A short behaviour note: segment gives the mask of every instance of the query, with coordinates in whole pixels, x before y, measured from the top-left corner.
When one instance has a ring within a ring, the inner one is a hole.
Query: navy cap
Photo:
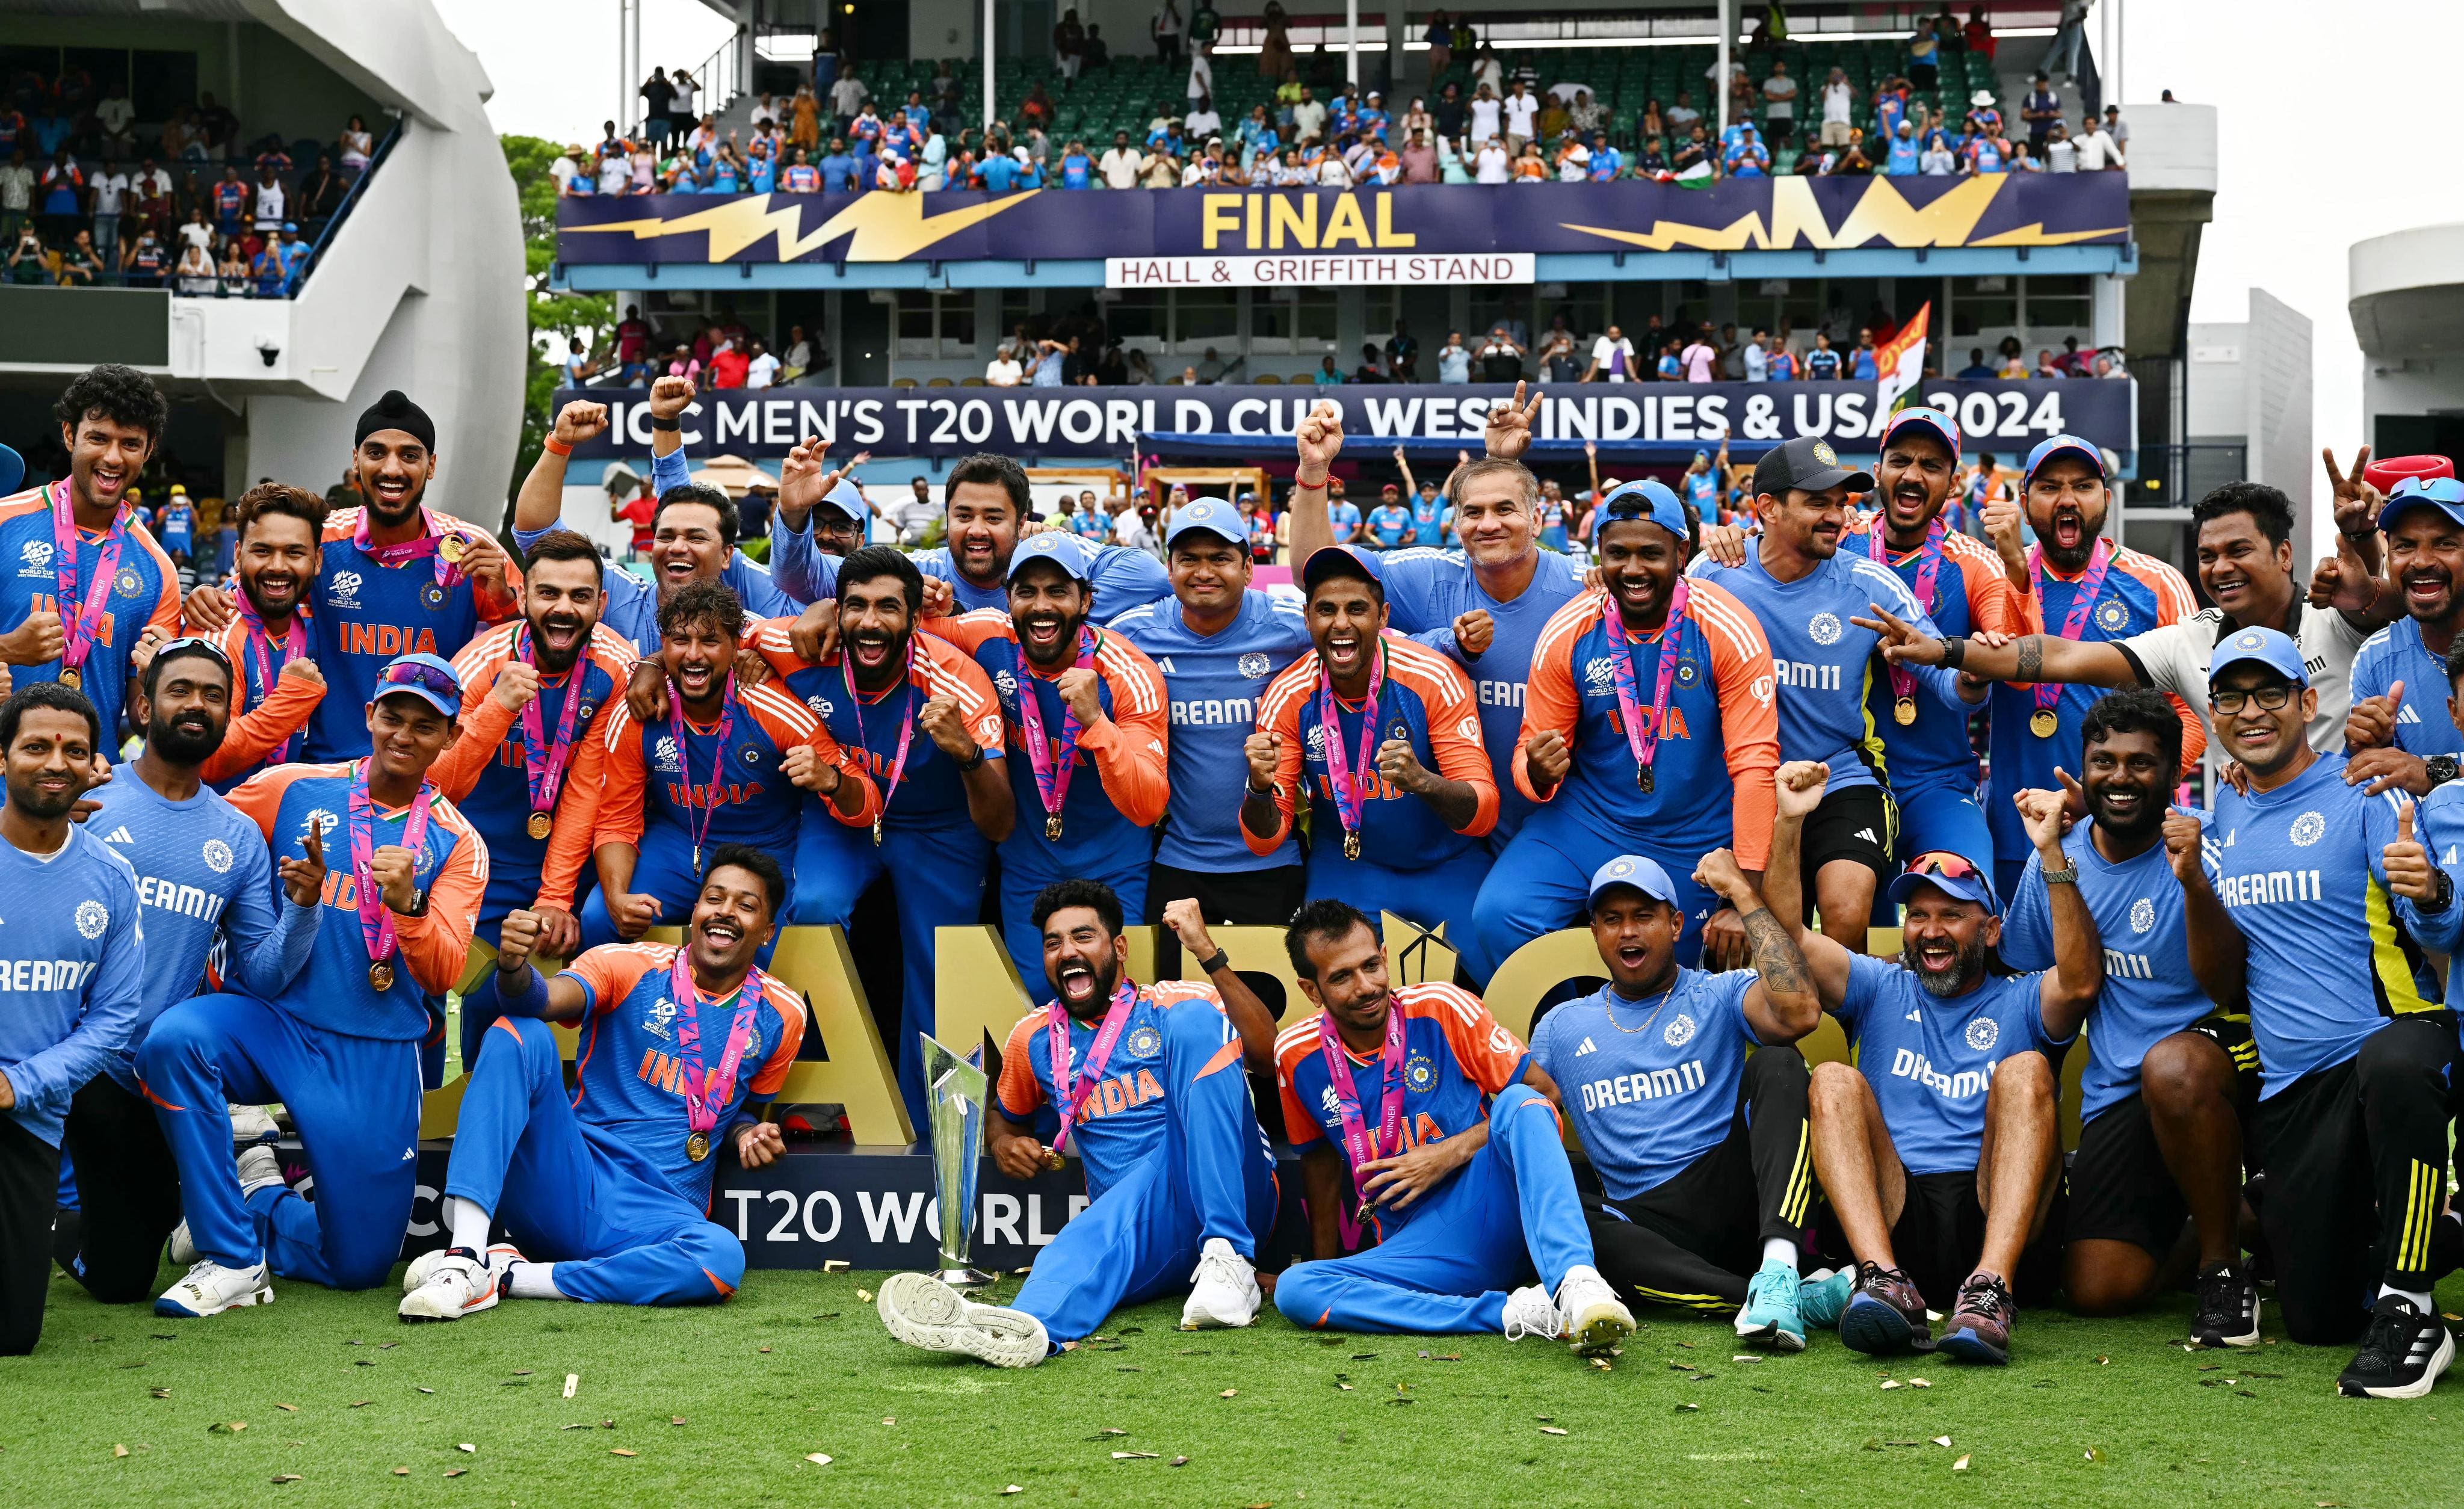
[[[842,478],[820,501],[859,523],[868,517],[869,511],[861,491],[851,479]]]
[[[1828,442],[1816,437],[1799,436],[1772,448],[1755,465],[1752,486],[1756,494],[1783,495],[1790,491],[1821,492],[1843,484],[1853,492],[1872,492],[1876,483],[1871,473],[1843,467]]]
[[[1592,876],[1587,896],[1587,905],[1595,904],[1605,891],[1617,886],[1632,887],[1649,898],[1673,905],[1680,904],[1676,886],[1664,868],[1651,858],[1629,854],[1616,857],[1598,867]]]
[[[2383,532],[2391,534],[2398,519],[2405,514],[2422,509],[2434,509],[2453,522],[2464,525],[2464,484],[2452,477],[2409,477],[2396,485],[2380,511],[2377,527]]]
[[[2023,473],[2025,479],[2031,482],[2039,470],[2051,460],[2065,455],[2075,455],[2086,461],[2101,479],[2105,479],[2107,474],[2102,452],[2093,443],[2075,435],[2061,433],[2040,443],[2028,454]]]
[[[1244,545],[1247,540],[1246,526],[1233,506],[1220,497],[1209,496],[1193,500],[1177,512],[1166,534],[1166,548],[1189,532],[1198,531],[1213,535],[1234,545]]]
[[[1656,480],[1644,479],[1620,485],[1611,490],[1601,501],[1601,522],[1635,519],[1645,520],[1661,525],[1681,540],[1689,538],[1684,507],[1670,489]]]
[[[459,716],[464,684],[450,661],[429,653],[409,653],[393,659],[382,669],[370,700],[378,702],[390,695],[405,694],[418,697],[449,719]]]
[[[1030,537],[1016,547],[1004,580],[1015,580],[1023,568],[1038,561],[1047,561],[1057,566],[1071,579],[1085,583],[1090,580],[1082,549],[1073,537],[1048,529]]]
[[[1948,851],[1934,851],[1916,855],[1887,887],[1885,899],[1889,906],[1903,906],[1920,887],[1930,886],[1953,898],[1976,903],[1984,907],[1989,914],[1998,913],[1998,907],[1991,881],[1984,868],[1965,857]]]
[[[2296,686],[2309,686],[2304,661],[2295,641],[2277,628],[2252,627],[2238,630],[2214,647],[2209,670],[2211,687],[2233,666],[2252,661],[2266,666]]]
[[[1912,406],[1901,410],[1891,416],[1884,428],[1881,439],[1884,447],[1903,429],[1912,429],[1929,435],[1943,445],[1954,462],[1961,454],[1961,437],[1957,420],[1945,411],[1925,406]]]
[[[1382,566],[1375,554],[1354,545],[1343,544],[1321,548],[1311,555],[1303,569],[1303,590],[1311,591],[1321,582],[1333,577],[1362,577],[1383,587]]]

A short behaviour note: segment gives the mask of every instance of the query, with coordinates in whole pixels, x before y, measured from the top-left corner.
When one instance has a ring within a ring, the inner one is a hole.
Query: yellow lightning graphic
[[[1966,179],[1921,209],[1911,206],[1887,178],[1873,178],[1837,231],[1828,228],[1814,199],[1810,181],[1791,176],[1773,180],[1771,218],[1767,227],[1760,214],[1749,213],[1726,226],[1704,226],[1660,219],[1648,232],[1566,223],[1563,228],[1657,252],[1682,247],[1706,251],[1790,250],[1801,245],[1819,250],[1850,250],[1877,240],[1892,248],[2047,245],[2071,244],[2126,232],[2126,227],[2049,233],[2038,223],[1970,240],[1971,231],[2008,180],[2003,174]]]
[[[959,231],[1026,202],[1042,190],[1032,190],[927,217],[919,194],[866,192],[808,234],[798,234],[800,196],[749,195],[674,218],[624,221],[600,225],[561,227],[559,234],[628,233],[638,241],[707,232],[709,262],[724,262],[765,237],[776,236],[778,261],[791,262],[843,236],[851,235],[846,260],[861,262],[902,261]],[[775,197],[786,200],[780,208],[772,208]]]

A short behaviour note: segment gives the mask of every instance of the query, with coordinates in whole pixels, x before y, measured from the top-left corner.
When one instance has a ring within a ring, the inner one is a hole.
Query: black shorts
[[[2102,1239],[2131,1242],[2161,1261],[2175,1246],[2189,1214],[2189,1206],[2163,1160],[2143,1096],[2135,1093],[2104,1108],[2084,1124],[2066,1175],[2067,1211],[2063,1233],[2067,1240]],[[2217,1042],[2233,1060],[2236,1073],[2236,1099],[2245,1126],[2246,1148],[2258,1083],[2255,1051],[2246,1016],[2217,1013],[2187,1028]]]
[[[1930,1309],[1947,1314],[1955,1302],[1959,1287],[1975,1269],[1984,1239],[1986,1216],[1976,1193],[1977,1175],[1971,1170],[1906,1175],[1906,1200],[1889,1236],[1899,1267],[1916,1283]],[[2063,1200],[2058,1192],[2037,1236],[2023,1248],[2017,1274],[2004,1276],[2014,1296],[2028,1303],[2041,1303],[2059,1286]],[[1850,1249],[1827,1204],[1820,1209],[1817,1230],[1819,1251],[1844,1265],[1854,1266]]]
[[[1875,784],[1830,790],[1804,823],[1801,836],[1800,871],[1805,902],[1810,918],[1816,895],[1815,878],[1824,864],[1841,860],[1869,867],[1876,877],[1877,900],[1895,875],[1893,857],[1897,825],[1897,809],[1886,790]]]

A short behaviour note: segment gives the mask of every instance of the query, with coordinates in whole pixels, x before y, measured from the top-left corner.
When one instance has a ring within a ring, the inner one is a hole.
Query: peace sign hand
[[[2333,506],[2338,532],[2354,536],[2375,526],[2384,498],[2376,487],[2366,481],[2364,475],[2372,448],[2365,445],[2356,449],[2349,474],[2340,470],[2331,448],[2322,448],[2321,455],[2331,485]]]
[[[1518,380],[1512,399],[1497,401],[1490,409],[1484,431],[1484,444],[1487,456],[1499,459],[1518,459],[1526,453],[1533,437],[1533,426],[1538,411],[1546,397],[1545,389],[1532,392],[1529,405],[1524,402],[1529,383]]]

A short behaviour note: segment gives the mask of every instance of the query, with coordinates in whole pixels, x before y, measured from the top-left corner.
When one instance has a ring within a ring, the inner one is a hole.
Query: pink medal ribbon
[[[256,670],[260,701],[273,695],[280,671],[294,662],[306,657],[308,651],[298,611],[295,610],[287,628],[280,664],[271,662],[272,642],[261,620],[249,605],[245,593],[235,595],[236,614],[246,627],[248,647]],[[288,735],[268,752],[266,764],[288,763],[293,739]]]
[[[51,485],[57,603],[63,619],[62,680],[74,688],[81,685],[84,665],[107,617],[104,609],[114,582],[121,551],[127,540],[128,509],[122,504],[101,542],[95,576],[80,593],[78,560],[81,536],[74,516],[70,482],[65,479]]]
[[[519,714],[533,838],[543,839],[542,821],[551,822],[563,777],[571,759],[585,679],[590,666],[586,643],[570,672],[557,733],[552,744],[547,741],[539,710],[540,695],[534,695]],[[517,632],[517,653],[523,661],[539,668],[528,625]],[[679,758],[683,757],[684,744],[679,740]]]
[[[671,733],[675,744],[680,771],[686,780],[688,812],[686,821],[693,840],[693,871],[696,882],[702,877],[702,850],[715,804],[714,791],[696,791],[692,781],[689,723],[685,716],[681,689],[671,683],[669,690]],[[723,689],[720,717],[715,731],[712,776],[714,788],[725,767],[727,740],[732,731],[736,699],[734,695],[735,676],[730,670]]]
[[[709,1156],[709,1135],[715,1126],[719,1108],[732,1100],[740,1065],[751,1039],[759,1007],[766,993],[766,983],[758,969],[750,970],[737,992],[737,1004],[720,1061],[714,1071],[704,1068],[697,1019],[699,993],[692,974],[686,947],[677,946],[671,966],[670,994],[676,1010],[676,1038],[689,1126],[686,1153],[696,1163]]]
[[[367,759],[355,762],[349,797],[349,840],[359,920],[370,960],[369,982],[378,992],[389,991],[395,980],[396,935],[391,914],[372,875],[376,808],[368,788]],[[418,854],[424,842],[429,816],[431,790],[424,781],[407,811],[401,837],[401,846]]]
[[[2112,558],[2112,546],[2103,536],[2096,537],[2089,563],[2079,579],[2058,636],[2075,642],[2079,640],[2106,577]],[[2054,710],[2064,689],[2059,683],[2038,683],[2033,689],[2035,711],[2031,720],[2031,730],[2041,737],[2051,737],[2056,728]],[[2041,544],[2030,547],[2027,557],[2039,609],[2047,600]]]
[[[1046,818],[1045,838],[1056,842],[1062,836],[1064,808],[1077,754],[1078,741],[1084,727],[1065,698],[1058,751],[1047,745],[1036,681],[1026,665],[1023,645],[1013,652],[1017,663],[1019,716],[1032,775]],[[1094,667],[1095,636],[1091,629],[1081,623],[1075,669]]]
[[[377,546],[371,539],[371,513],[362,508],[352,542],[376,565],[391,568],[421,558],[433,558],[434,585],[425,595],[432,604],[442,601],[444,592],[465,577],[456,560],[463,547],[459,536],[440,534],[432,514],[423,505],[420,509],[421,536],[394,545]],[[442,541],[449,536],[455,541],[452,558],[445,554]]]
[[[1328,1015],[1322,1011],[1318,1017],[1319,1049],[1326,1063],[1336,1104],[1344,1149],[1351,1169],[1358,1205],[1353,1212],[1338,1211],[1346,1248],[1357,1247],[1361,1228],[1368,1222],[1376,1202],[1360,1193],[1360,1165],[1394,1156],[1400,1148],[1406,1086],[1404,1083],[1405,1035],[1401,1006],[1390,1000],[1381,1057],[1382,1095],[1377,1133],[1373,1144],[1360,1109],[1349,1054]]]
[[[1101,1080],[1111,1055],[1125,1030],[1136,999],[1136,987],[1125,979],[1116,988],[1085,1060],[1071,1075],[1070,1016],[1057,998],[1046,1005],[1047,1054],[1052,1073],[1059,1126],[1052,1148],[1054,1158],[1068,1139],[1084,1105]]]
[[[1660,638],[1654,694],[1648,719],[1643,716],[1639,696],[1639,674],[1633,655],[1634,640],[1630,638],[1617,606],[1613,601],[1603,605],[1602,622],[1611,651],[1612,682],[1630,751],[1637,763],[1639,788],[1644,795],[1654,794],[1656,749],[1661,736],[1681,652],[1684,616],[1690,594],[1687,580],[1681,576],[1676,582]]]
[[[1361,850],[1361,838],[1369,776],[1375,766],[1385,660],[1382,642],[1372,642],[1368,686],[1362,704],[1362,720],[1357,777],[1348,757],[1339,719],[1340,706],[1322,660],[1317,694],[1317,711],[1324,733],[1324,750],[1328,783],[1331,789],[1344,833],[1343,845],[1346,860],[1358,860]]]
[[[902,779],[915,724],[920,698],[915,686],[917,648],[911,635],[908,647],[906,671],[901,681],[908,692],[901,715],[896,751],[881,793],[880,804],[871,825],[871,837],[877,848],[883,842],[883,820]],[[868,769],[872,768],[864,720],[865,700],[855,684],[849,656],[843,645],[840,656],[843,681],[853,710],[856,747]],[[1022,705],[1032,700],[1032,689],[1022,686]]]
[[[1912,589],[1919,609],[1930,616],[1935,608],[1934,595],[1947,530],[1946,520],[1938,514],[1919,550],[1917,573]],[[1903,726],[1914,722],[1916,679],[1912,670],[1894,662],[1887,665],[1895,704],[1895,715]],[[1885,537],[1886,514],[1877,510],[1868,532],[1868,558],[1888,569],[1897,570],[1889,558],[1889,548]]]

